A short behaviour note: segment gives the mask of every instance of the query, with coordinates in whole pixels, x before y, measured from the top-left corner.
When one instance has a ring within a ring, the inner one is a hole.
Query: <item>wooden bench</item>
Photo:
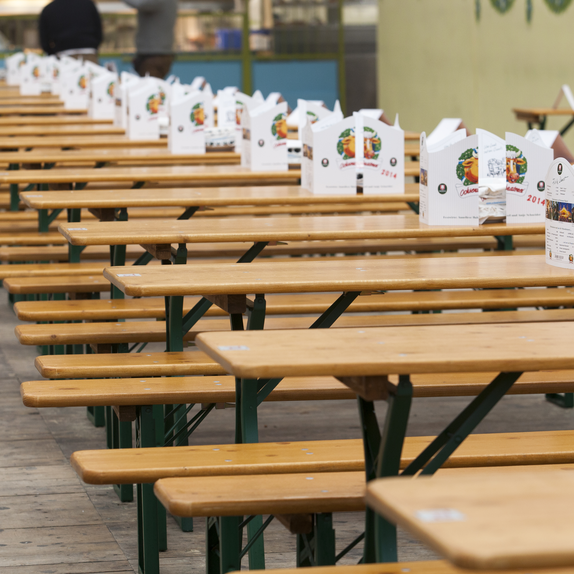
[[[93,322],[83,323],[19,325],[14,330],[19,342],[24,345],[117,345],[129,343],[149,343],[166,341],[166,321],[131,321],[127,322]],[[555,309],[549,310],[491,312],[475,313],[415,314],[399,315],[344,315],[338,318],[332,328],[439,325],[465,325],[495,323],[569,322],[574,320],[574,309]],[[229,320],[216,318],[202,318],[183,337],[183,341],[194,341],[198,333],[219,331],[227,333],[230,329]],[[307,329],[316,317],[268,317],[265,322],[265,330],[290,329]],[[57,315],[53,315],[51,320],[57,320]]]
[[[450,309],[504,309],[522,307],[547,307],[574,306],[574,288],[533,288],[522,290],[515,289],[400,292],[390,292],[359,297],[348,308],[348,313],[407,311],[432,311]],[[146,298],[142,299],[114,299],[55,301],[25,301],[14,304],[14,311],[21,321],[43,322],[56,320],[63,321],[112,321],[120,319],[165,319],[165,302],[163,298]],[[266,315],[323,313],[334,301],[334,296],[327,294],[273,294],[266,297]],[[184,303],[185,314],[199,301],[199,297],[185,297]],[[215,305],[207,311],[206,316],[227,316],[226,312]]]

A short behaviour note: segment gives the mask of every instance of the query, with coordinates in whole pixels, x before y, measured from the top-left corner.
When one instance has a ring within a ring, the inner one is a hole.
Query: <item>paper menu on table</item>
[[[114,119],[115,113],[115,93],[118,80],[118,74],[106,71],[97,77],[92,79],[91,84],[91,91],[88,112],[89,116],[94,119]]]
[[[168,145],[169,149],[172,154],[204,154],[206,150],[205,137],[204,93],[197,91],[193,92],[170,102],[170,123],[168,135]]]
[[[18,52],[14,54],[5,58],[6,72],[6,79],[7,85],[12,86],[19,86],[21,81],[20,73],[21,69],[24,65],[26,60],[26,55],[22,52]]]
[[[39,95],[42,93],[42,89],[44,82],[44,67],[42,64],[42,59],[34,54],[30,54],[20,69],[20,94],[29,96],[34,95]]]
[[[360,112],[354,114],[356,125],[356,149],[357,169],[363,173],[363,193],[404,193],[405,189],[404,182],[405,178],[404,155],[404,130],[386,124],[372,117],[366,116]]]
[[[574,207],[574,170],[570,164],[560,157],[552,162],[545,179],[545,210],[546,262],[557,267],[574,269],[574,228],[572,214]]]
[[[432,132],[427,136],[427,145],[430,147],[438,144],[443,140],[460,130],[465,130],[465,135],[469,135],[461,118],[443,118]]]
[[[88,107],[90,84],[89,72],[86,66],[79,64],[79,65],[64,69],[62,76],[62,84],[63,88],[60,95],[64,101],[64,109],[87,109]]]
[[[507,223],[543,222],[545,218],[545,181],[548,170],[553,160],[553,150],[548,147],[537,131],[533,130],[524,138],[516,134],[507,132],[505,136],[506,142],[506,185]]]
[[[270,101],[252,110],[247,109],[242,118],[242,144],[243,148],[241,162],[244,167],[248,167],[253,171],[287,171],[288,167],[287,154],[287,126],[286,122],[287,108],[287,102],[276,104]]]
[[[141,80],[139,76],[136,76],[127,72],[121,72],[120,77],[120,82],[116,86],[114,91],[115,95],[115,110],[114,125],[121,127],[127,130],[128,91],[129,87],[132,85],[138,84]]]
[[[448,145],[444,140],[434,147],[427,146],[426,134],[421,134],[420,171],[420,222],[431,225],[469,225],[478,223],[478,194],[479,188],[478,135],[464,137],[466,130],[460,130],[448,137]]]
[[[161,96],[158,90],[158,86],[155,82],[143,81],[132,89],[128,88],[128,117],[127,132],[128,138],[132,140],[155,139],[159,139],[160,135],[159,130],[159,111],[161,103]]]
[[[287,120],[287,124],[289,128],[296,129],[302,129],[303,125],[302,121],[302,117],[300,109],[301,102],[307,103],[311,103],[315,105],[319,106],[320,109],[324,110],[328,113],[332,113],[324,105],[323,101],[316,100],[314,101],[298,100],[296,108],[288,115]],[[315,117],[314,122],[321,118]]]

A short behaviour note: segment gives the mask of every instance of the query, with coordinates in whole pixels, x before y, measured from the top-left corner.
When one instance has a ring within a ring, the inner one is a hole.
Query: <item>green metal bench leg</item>
[[[105,416],[105,407],[101,407],[87,407],[87,417],[92,423],[96,427],[103,427],[106,425]]]
[[[241,557],[242,533],[239,527],[243,517],[219,517],[219,544],[220,566],[220,574],[225,574],[229,572],[241,570]]]
[[[120,421],[114,410],[110,408],[111,414],[112,448],[132,448],[132,435],[131,422]],[[129,484],[114,485],[113,486],[121,502],[133,502],[133,485]]]
[[[332,514],[328,513],[313,514],[313,525],[311,533],[297,535],[297,550],[296,563],[297,567],[329,566],[334,565],[336,561],[335,544],[335,532],[333,528]]]

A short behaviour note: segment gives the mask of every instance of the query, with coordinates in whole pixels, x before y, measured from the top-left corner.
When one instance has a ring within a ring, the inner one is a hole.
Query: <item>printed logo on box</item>
[[[271,130],[272,135],[274,136],[276,140],[283,140],[287,138],[287,130],[286,113],[282,113],[275,116],[272,121]]]
[[[109,83],[109,84],[106,91],[109,97],[110,96],[112,98],[114,97],[115,87],[115,81],[113,81]]]
[[[507,192],[522,195],[525,193],[528,187],[528,183],[524,183],[525,177],[528,170],[528,162],[522,151],[515,146],[506,144],[506,170]]]
[[[194,126],[203,126],[205,121],[205,113],[203,103],[199,102],[193,106],[191,112],[190,119]]]
[[[469,148],[459,156],[456,168],[456,173],[457,177],[462,183],[462,185],[455,185],[460,197],[467,197],[473,194],[478,194],[478,176],[479,172],[478,167],[478,148]]]
[[[337,151],[342,160],[337,162],[339,169],[344,170],[350,168],[354,168],[356,164],[355,159],[355,133],[353,128],[348,128],[339,135],[337,143]]]
[[[88,84],[87,79],[85,75],[81,75],[78,80],[78,87],[82,90],[86,90]]]
[[[39,78],[40,76],[40,70],[39,66],[34,66],[32,70],[32,76],[35,78]]]
[[[155,115],[159,113],[159,108],[161,104],[161,98],[159,94],[151,94],[148,98],[146,105],[146,109],[151,116]]]
[[[364,126],[363,131],[363,156],[364,160],[363,162],[364,168],[374,169],[376,170],[380,167],[380,163],[379,159],[382,146],[382,143],[381,139],[376,131],[368,126]]]

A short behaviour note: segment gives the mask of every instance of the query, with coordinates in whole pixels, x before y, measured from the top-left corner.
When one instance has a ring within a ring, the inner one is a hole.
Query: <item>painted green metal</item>
[[[419,207],[420,207],[418,202],[407,202],[408,205],[413,212],[418,215],[419,213]]]
[[[522,373],[517,372],[499,373],[495,378],[432,442],[412,463],[408,465],[402,474],[407,475],[414,475],[420,470],[422,475],[433,475],[448,458],[494,407],[512,386]]]
[[[241,561],[240,556],[241,554],[242,532],[238,525],[242,522],[242,517],[219,517],[219,549],[220,573],[225,574],[229,572],[241,570]]]
[[[68,246],[68,261],[71,263],[78,263],[80,260],[81,253],[85,247],[83,246],[76,246],[69,243]],[[80,222],[81,220],[81,209],[68,209],[68,214],[67,218],[69,223]]]
[[[320,513],[312,515],[312,531],[307,534],[297,534],[297,546],[296,563],[297,567],[303,567],[326,566],[334,565],[336,561],[335,550],[335,532],[333,528],[332,518],[332,514],[328,513]]]
[[[12,183],[10,186],[10,211],[19,211],[19,204],[20,200],[19,195],[19,185]],[[21,166],[17,163],[10,163],[7,170],[12,171],[19,170]]]
[[[247,94],[252,94],[252,53],[250,47],[250,25],[249,4],[249,0],[243,0],[242,36],[241,50],[242,56],[242,84],[243,92]]]
[[[327,328],[333,325],[334,323],[349,306],[360,294],[360,292],[346,292],[341,295],[310,327],[311,329],[322,328]]]
[[[59,209],[53,210],[49,212],[45,209],[39,209],[38,212],[38,222],[39,232],[49,232],[49,226],[58,216],[64,209]]]
[[[513,238],[512,234],[507,236],[495,236],[497,243],[497,250],[506,251],[513,250]]]
[[[562,394],[556,393],[550,393],[545,395],[546,400],[562,408],[574,408],[574,393],[566,393]]]

